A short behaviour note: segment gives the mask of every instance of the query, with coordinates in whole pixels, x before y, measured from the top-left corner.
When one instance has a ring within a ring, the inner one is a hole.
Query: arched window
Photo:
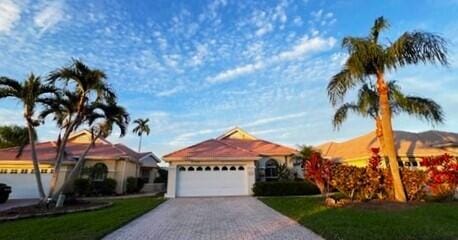
[[[223,166],[221,170],[223,171],[227,171],[229,169],[225,166]]]
[[[196,168],[196,171],[203,171],[203,168],[199,166],[199,167]]]
[[[106,178],[108,173],[108,169],[106,165],[103,163],[96,163],[92,168],[92,172],[91,177],[93,181],[104,181]]]
[[[231,166],[230,169],[230,171],[235,171],[236,169],[236,167],[235,166]]]
[[[244,167],[243,166],[239,166],[238,169],[238,170],[243,171],[244,169]]]
[[[265,177],[267,181],[276,180],[278,179],[278,165],[277,161],[271,159],[266,162],[265,173]]]
[[[205,169],[205,171],[211,171],[211,167],[207,166]]]
[[[192,166],[188,168],[188,171],[194,171],[195,170],[194,167],[192,167]]]
[[[179,171],[186,171],[186,168],[184,167],[179,167]]]
[[[216,166],[212,169],[215,171],[219,171],[221,169],[217,166]]]

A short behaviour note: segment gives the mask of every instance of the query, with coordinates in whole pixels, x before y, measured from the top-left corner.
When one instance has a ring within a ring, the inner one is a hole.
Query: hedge
[[[255,196],[278,196],[299,195],[312,195],[320,193],[319,189],[313,184],[307,181],[280,181],[278,182],[259,182],[255,183],[253,188],[253,192]]]

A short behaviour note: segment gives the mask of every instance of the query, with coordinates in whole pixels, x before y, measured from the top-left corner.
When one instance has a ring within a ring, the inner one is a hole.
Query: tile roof
[[[258,139],[254,140],[228,139],[210,139],[191,146],[171,153],[164,156],[164,159],[169,161],[178,160],[204,160],[208,159],[221,160],[227,159],[234,160],[245,159],[254,160],[259,158],[264,155],[289,155],[294,154],[297,150],[263,140]]]
[[[403,157],[412,156],[418,157],[436,155],[447,153],[453,155],[458,156],[458,133],[445,132],[439,131],[429,131],[416,133],[401,131],[395,131],[395,145],[399,156]],[[373,147],[379,147],[378,141],[374,132],[342,142],[338,143],[334,142],[329,142],[315,147],[322,152],[323,156],[335,159],[354,159],[368,157],[372,154],[370,150]],[[441,146],[447,146],[445,148]]]
[[[139,153],[122,144],[113,144],[106,140],[96,142],[94,146],[90,150],[86,158],[97,159],[114,159],[129,158],[133,160],[137,160],[152,153]],[[51,163],[55,161],[57,148],[55,142],[48,141],[48,142],[37,143],[36,146],[37,154],[39,162],[46,162]],[[19,147],[0,149],[0,161],[31,161],[31,148],[28,144],[23,150],[22,154],[18,157],[16,157],[18,152]],[[66,148],[66,161],[73,161],[81,155],[87,147],[89,143],[68,142]]]

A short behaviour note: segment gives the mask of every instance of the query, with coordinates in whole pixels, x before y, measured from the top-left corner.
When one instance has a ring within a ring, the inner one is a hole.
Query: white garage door
[[[230,166],[182,166],[178,167],[177,188],[177,196],[180,197],[203,196],[235,196],[248,195],[248,186],[245,166],[232,165]]]
[[[35,178],[35,175],[30,173],[25,174],[21,174],[20,171],[16,174],[12,173],[6,173],[0,174],[0,183],[4,183],[12,187],[12,192],[9,198],[11,199],[34,198],[39,198],[39,195]],[[42,173],[41,176],[46,195],[49,188],[49,184],[51,180],[52,174],[48,173]]]

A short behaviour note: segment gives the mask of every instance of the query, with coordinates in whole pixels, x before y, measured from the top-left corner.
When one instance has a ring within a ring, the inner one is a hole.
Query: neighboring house
[[[172,198],[176,197],[195,196],[211,196],[252,195],[252,185],[257,181],[273,181],[278,180],[278,166],[285,163],[291,169],[292,175],[301,176],[301,166],[296,164],[295,156],[298,150],[264,140],[258,139],[243,130],[239,128],[235,128],[215,139],[210,139],[166,155],[162,158],[169,163],[167,192],[166,197]]]
[[[453,156],[458,157],[458,133],[435,131],[429,131],[416,133],[401,131],[394,131],[395,141],[395,145],[399,159],[400,166],[414,168],[419,167],[421,159],[424,157],[441,155],[446,153]],[[365,167],[371,155],[371,148],[380,147],[374,131],[365,135],[342,142],[329,142],[316,147],[322,154],[325,158],[339,161],[346,164]]]
[[[87,155],[85,167],[96,166],[106,169],[106,173],[99,176],[97,180],[101,181],[107,178],[112,178],[117,181],[116,192],[119,194],[124,193],[127,177],[142,177],[152,182],[156,176],[158,167],[157,164],[160,160],[153,153],[149,152],[139,153],[122,144],[114,144],[103,138],[99,138]],[[21,156],[17,157],[18,147],[12,148],[0,149],[0,182],[12,186],[12,193],[11,198],[34,198],[39,197],[32,164],[30,146],[26,146]],[[58,181],[59,187],[68,175],[82,152],[84,151],[91,140],[91,132],[83,130],[70,136],[66,149],[66,154],[62,166]],[[35,144],[39,161],[42,180],[46,190],[49,189],[49,184],[52,176],[56,153],[56,142],[50,141]]]

